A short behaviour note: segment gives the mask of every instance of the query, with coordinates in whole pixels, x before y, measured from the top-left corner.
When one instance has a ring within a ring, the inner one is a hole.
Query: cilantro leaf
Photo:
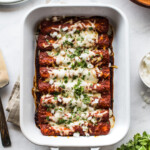
[[[82,94],[84,95],[83,102],[85,104],[89,104],[90,102],[90,97],[86,94]]]
[[[46,120],[49,121],[49,116],[46,116]]]
[[[148,134],[147,134],[144,130],[143,135],[141,135],[138,133],[135,135],[134,136],[133,140],[130,140],[128,143],[124,144],[121,145],[119,149],[118,147],[117,150],[150,150],[150,135]]]
[[[67,121],[62,118],[59,118],[57,122],[57,124],[62,124],[66,122]]]
[[[63,85],[60,85],[61,88],[65,89],[65,85],[61,84]]]
[[[68,81],[68,77],[66,75],[64,78],[64,82],[67,83]]]
[[[57,97],[54,97],[54,100],[57,100]]]
[[[93,30],[93,27],[89,27],[89,30]]]

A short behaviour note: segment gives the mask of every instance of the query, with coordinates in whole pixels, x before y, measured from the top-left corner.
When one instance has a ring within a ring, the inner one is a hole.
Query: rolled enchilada
[[[110,33],[110,26],[108,20],[103,17],[92,17],[88,18],[82,17],[52,17],[44,20],[39,24],[38,33],[36,55],[36,66],[35,79],[33,91],[36,105],[36,115],[35,120],[37,125],[41,130],[41,134],[48,136],[95,136],[108,134],[113,123],[112,121],[113,115],[113,67],[113,52],[111,44],[112,44],[112,30]]]

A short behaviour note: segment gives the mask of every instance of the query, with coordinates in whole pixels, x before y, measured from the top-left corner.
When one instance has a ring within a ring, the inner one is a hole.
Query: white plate
[[[127,133],[129,128],[130,120],[130,86],[129,69],[129,65],[128,32],[128,22],[124,14],[117,8],[113,6],[107,5],[90,4],[82,5],[67,5],[63,4],[59,5],[52,4],[49,6],[46,5],[37,7],[30,11],[25,18],[23,24],[22,47],[21,70],[20,109],[20,123],[21,129],[24,135],[31,141],[36,144],[48,146],[61,147],[88,147],[105,146],[114,144],[121,140]],[[63,137],[43,136],[38,128],[36,127],[34,117],[35,114],[34,101],[31,90],[33,86],[33,81],[35,62],[35,27],[38,22],[43,18],[57,15],[60,16],[64,15],[67,16],[106,16],[114,28],[114,36],[113,47],[115,55],[115,65],[119,66],[114,72],[114,115],[116,119],[114,128],[112,128],[109,134],[104,136],[100,136],[94,137],[95,136],[85,137],[78,137],[80,138],[72,137]]]
[[[0,5],[12,5],[20,3],[27,1],[28,0],[0,0]]]

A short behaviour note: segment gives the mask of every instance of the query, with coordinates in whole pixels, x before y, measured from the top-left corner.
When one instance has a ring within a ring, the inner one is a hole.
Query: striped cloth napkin
[[[7,121],[12,123],[18,126],[20,125],[19,118],[20,104],[19,106],[20,100],[20,80],[19,77],[15,84],[12,91],[11,95],[9,99],[9,101],[7,105],[7,108],[6,109],[9,113]]]

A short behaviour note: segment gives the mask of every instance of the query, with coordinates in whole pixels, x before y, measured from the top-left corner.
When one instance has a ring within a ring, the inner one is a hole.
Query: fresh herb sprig
[[[150,135],[148,134],[144,131],[142,135],[141,136],[138,132],[136,135],[135,134],[133,140],[131,140],[127,143],[120,146],[122,147],[116,149],[119,150],[150,150]]]
[[[82,60],[81,62],[76,62],[71,65],[71,68],[74,69],[78,68],[79,67],[83,68],[87,68],[87,64],[86,61]]]

